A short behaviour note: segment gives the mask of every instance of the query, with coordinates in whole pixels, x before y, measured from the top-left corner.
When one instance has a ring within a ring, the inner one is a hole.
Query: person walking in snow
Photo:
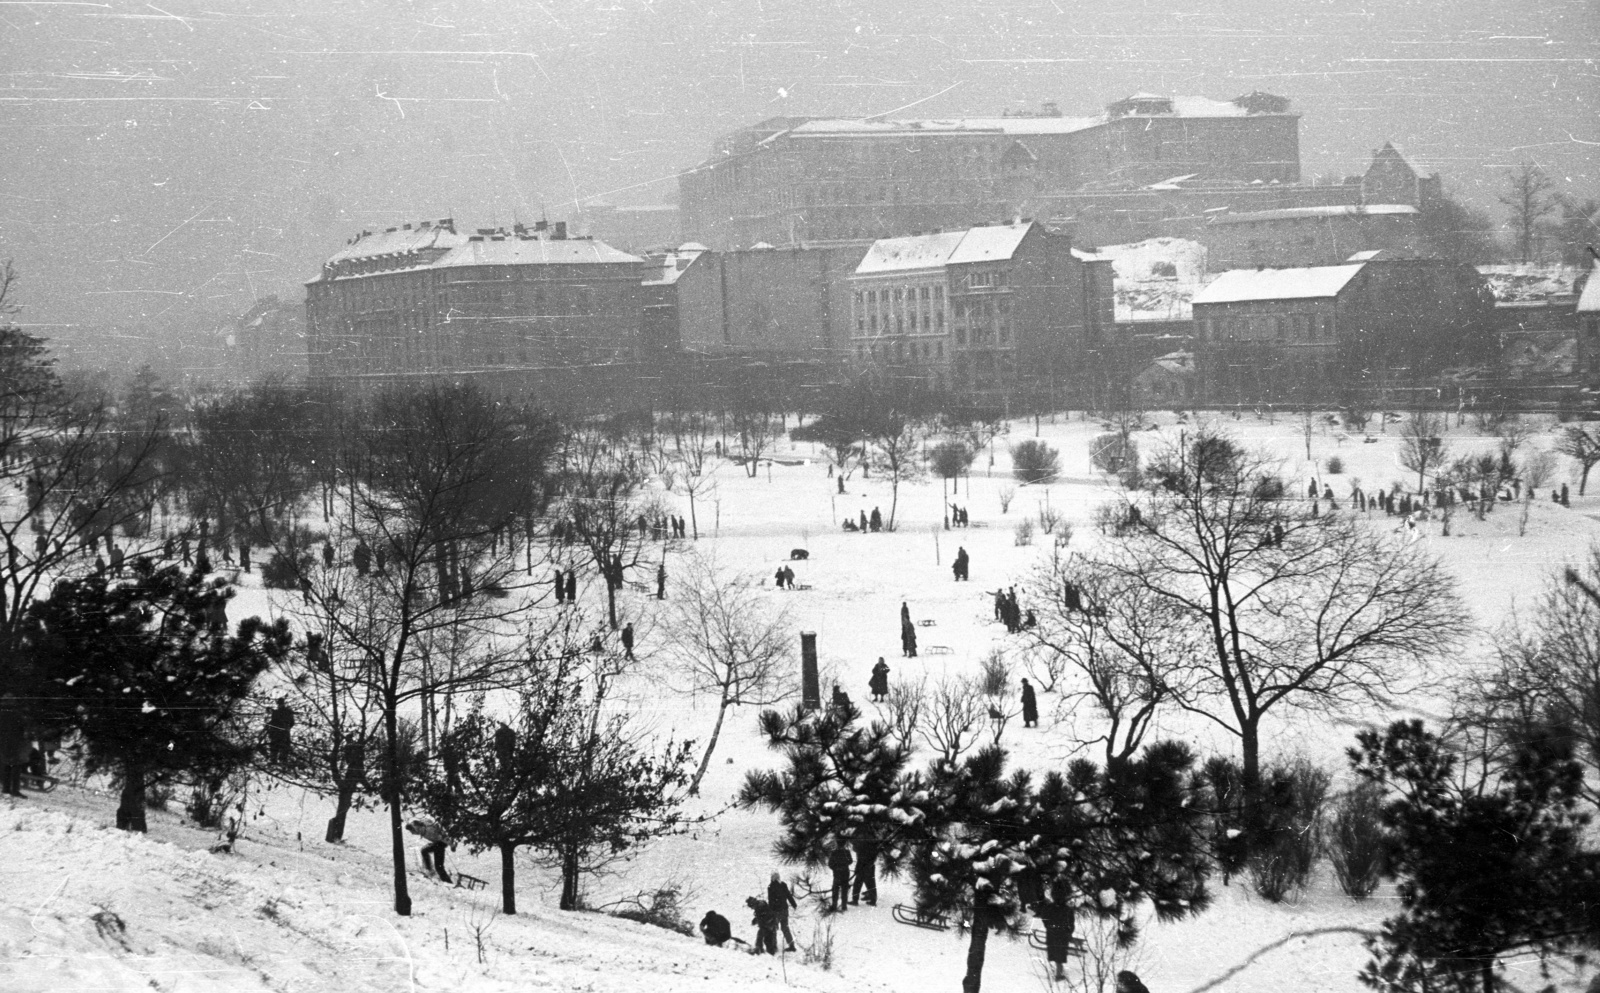
[[[875,870],[879,844],[876,839],[868,837],[858,837],[853,843],[855,858],[855,871],[853,877],[850,904],[855,905],[859,904],[863,889],[866,893],[866,901],[869,906],[875,906],[877,898]]]
[[[837,912],[845,912],[848,900],[852,861],[850,850],[844,842],[840,840],[835,846],[828,859],[828,864],[832,874],[832,886],[830,896],[830,909]]]
[[[773,871],[767,890],[767,902],[773,914],[777,927],[781,929],[785,940],[787,951],[795,951],[796,947],[789,925],[789,912],[791,908],[797,909],[798,905],[789,886],[781,880],[779,872]]]
[[[879,508],[875,507],[870,516],[870,523],[871,531],[878,532],[882,529],[883,520]]]
[[[285,697],[280,696],[277,700],[277,705],[269,715],[266,730],[270,762],[276,766],[288,762],[291,752],[291,734],[295,721],[295,713],[288,705]]]
[[[873,668],[869,683],[869,687],[874,702],[881,702],[886,698],[888,691],[888,677],[890,668],[880,656]]]
[[[321,551],[321,555],[325,568],[331,569],[334,563],[334,550],[330,541],[325,541]]]
[[[434,871],[444,883],[451,883],[452,879],[445,869],[444,857],[448,839],[441,827],[433,819],[420,815],[405,825],[406,830],[419,836],[427,842],[421,849],[421,860],[425,872]]]
[[[1064,887],[1057,886],[1052,888],[1052,900],[1041,901],[1033,906],[1034,914],[1044,928],[1047,960],[1053,968],[1054,980],[1059,981],[1064,978],[1065,963],[1070,951],[1071,939],[1075,929],[1075,910],[1067,901]]]
[[[657,578],[657,591],[656,598],[664,601],[667,573],[664,562],[658,563]]]
[[[633,624],[630,622],[623,626],[621,634],[621,641],[624,649],[625,657],[629,660],[634,660],[633,650],[635,641]]]
[[[767,953],[776,955],[776,917],[770,904],[755,897],[748,897],[745,904],[752,910],[753,915],[751,923],[757,928],[755,947],[755,954]]]
[[[1025,727],[1036,727],[1038,720],[1038,711],[1036,695],[1033,687],[1028,679],[1022,679],[1021,700]]]
[[[372,550],[363,539],[359,539],[352,553],[352,562],[359,576],[365,577],[370,570],[372,559]]]

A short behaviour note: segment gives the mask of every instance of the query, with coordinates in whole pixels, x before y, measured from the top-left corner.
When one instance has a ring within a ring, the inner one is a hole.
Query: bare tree
[[[691,536],[698,541],[697,501],[699,497],[716,489],[716,471],[721,463],[714,458],[714,420],[701,410],[674,416],[670,422],[675,444],[668,461],[677,468],[678,482],[689,497]]]
[[[762,455],[781,435],[781,416],[763,391],[750,385],[742,385],[731,400],[728,416],[728,425],[737,437],[747,477],[753,478],[757,476]]]
[[[166,449],[166,426],[160,422],[144,425],[119,424],[105,397],[76,393],[58,376],[44,340],[25,332],[10,320],[19,310],[13,296],[18,277],[9,261],[0,266],[0,547],[0,680],[15,680],[20,659],[22,625],[27,609],[43,587],[59,578],[84,571],[94,556],[91,544],[116,533],[141,528],[160,489]]]
[[[717,700],[717,717],[699,764],[690,781],[689,792],[695,795],[710,763],[728,708],[741,705],[772,706],[793,695],[796,686],[785,670],[794,650],[786,610],[773,610],[750,576],[728,575],[718,569],[714,559],[686,556],[671,609],[669,632],[671,656],[688,692],[713,694]]]
[[[1031,601],[1039,605],[1038,625],[1029,631],[1035,643],[1035,651],[1077,671],[1083,678],[1082,689],[1073,691],[1066,699],[1089,702],[1107,724],[1103,735],[1087,743],[1104,742],[1106,763],[1129,759],[1138,751],[1159,709],[1178,694],[1173,683],[1190,675],[1170,663],[1175,659],[1196,657],[1202,650],[1197,629],[1167,599],[1105,564],[1076,555],[1055,557],[1037,567],[1028,588]]]
[[[1221,447],[1205,433],[1187,446],[1163,455],[1160,481],[1137,527],[1121,542],[1100,546],[1088,561],[1198,635],[1189,644],[1178,643],[1162,666],[1175,705],[1212,721],[1240,739],[1245,785],[1252,798],[1260,784],[1260,732],[1265,717],[1279,709],[1335,709],[1359,701],[1385,701],[1426,671],[1427,665],[1457,642],[1466,620],[1453,585],[1437,564],[1373,532],[1351,514],[1306,515],[1276,499],[1277,464],[1238,451],[1224,466],[1212,454]]]
[[[555,443],[552,422],[538,413],[512,410],[467,387],[434,384],[380,394],[353,440],[365,476],[352,491],[354,531],[387,552],[385,569],[356,584],[345,584],[336,569],[316,568],[302,580],[303,599],[326,618],[331,637],[348,645],[382,716],[382,798],[389,810],[396,913],[410,914],[401,817],[407,780],[402,761],[402,714],[435,696],[510,685],[532,650],[520,640],[531,592],[501,535],[544,498],[544,477]],[[443,641],[455,647],[439,659],[434,649]]]
[[[974,746],[987,716],[986,703],[980,687],[974,685],[971,680],[945,677],[929,691],[917,732],[922,741],[939,756],[938,760],[952,766]]]
[[[1526,162],[1506,175],[1507,190],[1498,200],[1510,209],[1512,227],[1520,259],[1524,263],[1534,260],[1541,235],[1542,221],[1558,209],[1561,200],[1554,194],[1555,183],[1536,163]]]
[[[1443,417],[1420,409],[1412,412],[1403,432],[1399,460],[1403,467],[1418,474],[1418,492],[1425,488],[1427,477],[1435,474],[1449,461],[1449,447],[1441,436],[1444,430]]]
[[[619,627],[615,596],[625,585],[626,571],[638,566],[647,538],[638,524],[644,506],[637,495],[644,477],[636,454],[615,444],[590,427],[580,427],[569,432],[563,443],[559,481],[560,501],[556,511],[560,521],[559,532],[563,539],[582,549],[606,584],[607,619],[613,631]]]
[[[1517,613],[1496,636],[1497,664],[1486,677],[1480,671],[1458,682],[1455,698],[1455,723],[1477,740],[1483,740],[1492,756],[1510,755],[1518,746],[1555,731],[1573,740],[1576,756],[1590,768],[1582,790],[1599,809],[1600,793],[1593,774],[1600,770],[1600,632],[1600,547],[1595,547],[1580,568],[1566,567],[1563,576],[1552,575],[1530,613]]]
[[[1568,456],[1578,463],[1580,469],[1579,482],[1579,497],[1584,495],[1589,474],[1593,467],[1600,462],[1600,427],[1592,429],[1584,425],[1574,424],[1565,428],[1556,444],[1556,451]]]

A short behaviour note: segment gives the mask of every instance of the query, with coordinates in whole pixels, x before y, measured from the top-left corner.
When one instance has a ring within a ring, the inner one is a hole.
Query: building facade
[[[1226,212],[1213,215],[1200,231],[1199,240],[1207,247],[1207,265],[1212,271],[1269,266],[1281,268],[1338,264],[1359,251],[1382,251],[1390,255],[1417,257],[1428,253],[1418,222],[1418,208],[1403,203],[1307,207],[1253,212]]]
[[[568,238],[564,223],[462,233],[447,219],[359,235],[326,262],[320,275],[307,283],[306,328],[310,376],[315,380],[447,374],[480,374],[490,379],[507,380],[507,374],[624,364],[636,361],[644,293],[642,260],[593,240]]]
[[[680,201],[685,237],[718,248],[823,240],[876,238],[938,228],[950,229],[1026,215],[1038,216],[1050,197],[1073,192],[1135,190],[1178,177],[1200,187],[1298,184],[1299,177],[1298,118],[1285,98],[1255,92],[1230,101],[1139,94],[1110,104],[1101,115],[1066,118],[1051,104],[1038,112],[1012,116],[934,120],[774,118],[721,137],[707,160],[680,176]]]
[[[1352,390],[1369,392],[1435,382],[1444,369],[1492,360],[1495,348],[1493,299],[1482,277],[1470,265],[1435,259],[1384,259],[1374,257],[1333,266],[1227,271],[1196,294],[1193,301],[1196,361],[1201,393],[1213,403],[1254,403],[1337,402]]]
[[[1090,357],[1113,323],[1111,261],[1072,249],[1070,237],[1031,221],[875,241],[851,276],[850,359],[853,368],[887,367],[919,376],[930,388],[979,396],[1011,396],[1035,391],[1061,397],[1085,386],[1091,378]]]

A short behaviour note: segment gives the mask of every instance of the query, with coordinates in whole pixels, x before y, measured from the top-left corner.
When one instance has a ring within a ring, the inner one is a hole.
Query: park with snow
[[[389,814],[377,804],[352,811],[342,843],[322,840],[333,800],[262,771],[251,778],[234,830],[199,828],[183,812],[182,796],[149,813],[148,834],[115,830],[117,797],[106,776],[80,776],[65,759],[55,790],[0,802],[6,856],[0,906],[0,989],[11,991],[597,990],[602,991],[914,991],[958,988],[969,946],[966,934],[899,924],[890,906],[916,902],[910,874],[880,878],[878,904],[825,913],[826,870],[782,861],[774,851],[783,829],[770,808],[735,804],[749,774],[784,766],[758,723],[762,705],[730,706],[697,794],[684,800],[682,827],[582,881],[582,912],[557,910],[561,874],[518,855],[518,914],[500,914],[500,853],[461,845],[447,856],[451,871],[489,881],[484,889],[445,885],[420,871],[416,839],[407,835],[411,914],[393,913]],[[1011,676],[975,733],[1007,750],[1010,766],[1042,775],[1078,759],[1103,760],[1105,722],[1070,665],[1040,698],[1038,727],[1023,727],[1016,687],[1041,664],[1031,631],[1011,633],[995,618],[994,591],[1016,587],[1022,606],[1039,609],[1039,577],[1052,561],[1116,544],[1102,507],[1125,504],[1124,484],[1091,461],[1092,444],[1109,430],[1099,417],[1065,413],[1009,422],[953,481],[922,472],[894,486],[881,470],[852,471],[841,488],[823,445],[780,437],[754,471],[712,455],[694,492],[694,537],[650,541],[615,602],[619,619],[634,626],[636,663],[619,676],[608,704],[631,715],[635,730],[704,747],[720,714],[716,694],[691,692],[670,649],[674,606],[695,570],[714,568],[786,632],[780,710],[799,702],[801,632],[815,632],[823,700],[836,682],[868,721],[891,716],[867,688],[874,662],[885,659],[892,684],[935,686],[979,678],[997,651]],[[1600,494],[1579,495],[1574,462],[1559,457],[1531,501],[1510,500],[1482,516],[1458,509],[1446,530],[1437,513],[1401,517],[1352,505],[1353,491],[1415,490],[1418,474],[1401,464],[1406,417],[1353,428],[1330,415],[1264,411],[1153,413],[1132,436],[1145,459],[1210,431],[1272,461],[1290,499],[1303,505],[1312,482],[1371,540],[1438,562],[1471,618],[1454,649],[1424,672],[1406,672],[1388,703],[1273,709],[1261,723],[1262,762],[1306,761],[1331,775],[1330,798],[1355,785],[1347,755],[1358,735],[1410,717],[1436,728],[1451,712],[1451,690],[1495,665],[1493,635],[1600,542]],[[1248,877],[1209,875],[1210,909],[1162,922],[1143,912],[1138,943],[1121,950],[1091,914],[1079,913],[1078,932],[1090,946],[1056,983],[1029,927],[990,939],[982,978],[988,990],[1113,990],[1115,970],[1132,969],[1152,993],[1354,991],[1371,953],[1363,943],[1399,908],[1394,881],[1387,879],[1364,901],[1344,896],[1324,858],[1303,885],[1275,902],[1255,893]],[[675,889],[690,925],[713,908],[733,921],[735,937],[754,941],[746,897],[764,894],[770,873],[781,872],[800,896],[790,921],[799,950],[761,957],[609,913],[660,890]],[[1185,741],[1198,756],[1239,756],[1239,739],[1212,721],[1175,707],[1159,707],[1143,739]],[[253,615],[308,629],[302,594],[262,587],[261,573],[222,569],[238,583],[229,622]],[[1593,968],[1519,953],[1502,961],[1505,989],[1587,989]],[[1059,472],[1049,481],[1022,483],[1013,474],[1011,448],[1034,438],[1059,452]],[[1443,438],[1454,456],[1497,452],[1502,440],[1467,418],[1446,417]],[[692,514],[681,480],[656,473],[642,492],[667,515]],[[1565,425],[1526,416],[1521,452],[1552,448]],[[598,626],[607,609],[603,583],[585,571],[577,609]],[[548,602],[550,562],[533,563],[534,614],[573,609]],[[843,527],[879,510],[887,520],[893,506],[893,530],[863,533]],[[902,603],[917,626],[917,657],[902,655]],[[957,583],[951,569],[959,549],[968,555],[970,580]],[[917,738],[909,768],[926,767],[930,748]],[[952,505],[967,511],[969,526],[946,526]],[[665,599],[656,599],[656,562],[666,567]],[[793,588],[778,588],[774,573],[792,567]],[[1568,506],[1550,497],[1569,482]]]

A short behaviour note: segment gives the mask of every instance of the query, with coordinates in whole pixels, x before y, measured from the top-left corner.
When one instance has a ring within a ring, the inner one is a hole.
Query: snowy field
[[[451,864],[492,882],[484,893],[449,889],[413,874],[414,917],[397,919],[389,909],[386,819],[355,813],[343,846],[320,842],[330,803],[281,788],[252,800],[253,818],[235,854],[209,854],[214,835],[184,826],[175,814],[154,815],[147,838],[113,831],[114,797],[65,787],[50,795],[0,803],[5,856],[0,904],[0,991],[504,990],[953,990],[959,988],[966,940],[893,923],[888,906],[911,897],[906,880],[881,880],[879,905],[825,918],[815,900],[805,901],[791,924],[802,947],[832,927],[834,960],[828,971],[795,955],[759,959],[623,920],[555,911],[557,881],[532,867],[519,869],[519,916],[498,916],[498,856],[454,852]],[[734,464],[718,468],[715,491],[697,500],[703,551],[763,584],[763,595],[789,610],[796,630],[816,631],[826,687],[836,678],[871,718],[866,682],[874,660],[885,656],[896,679],[971,673],[994,645],[1021,647],[993,618],[989,590],[1021,583],[1054,543],[1041,533],[1030,547],[1016,547],[1012,527],[1047,503],[1074,527],[1074,550],[1099,540],[1089,514],[1115,491],[1089,464],[1087,446],[1100,425],[1066,416],[1040,425],[1039,436],[1062,452],[1062,478],[1049,486],[1018,486],[1010,477],[1006,444],[1035,436],[1033,422],[1016,422],[949,499],[970,510],[972,528],[943,531],[938,479],[901,486],[895,534],[846,534],[838,523],[892,503],[886,481],[853,476],[839,497],[818,450],[785,442],[772,455],[781,461],[750,479]],[[1366,956],[1360,937],[1394,909],[1389,886],[1365,903],[1351,902],[1322,876],[1297,903],[1274,905],[1217,879],[1215,908],[1190,922],[1150,926],[1131,963],[1153,993],[1353,991]],[[1600,539],[1600,497],[1579,498],[1572,478],[1573,507],[1553,506],[1546,490],[1534,504],[1526,537],[1517,536],[1517,508],[1502,506],[1481,523],[1460,512],[1447,539],[1429,522],[1418,539],[1455,574],[1481,632],[1493,628],[1561,566]],[[704,830],[658,843],[614,876],[589,882],[591,904],[674,880],[694,894],[686,910],[691,921],[715,907],[752,939],[743,904],[780,866],[770,852],[778,824],[769,813],[727,810]],[[1332,486],[1342,505],[1355,481],[1368,491],[1415,479],[1398,465],[1399,425],[1367,444],[1318,423],[1308,462],[1299,420],[1219,419],[1238,440],[1284,459],[1283,475],[1302,492],[1312,475]],[[1405,712],[1269,717],[1262,750],[1269,759],[1304,755],[1344,778],[1343,752],[1358,728],[1440,711],[1440,700],[1419,695]],[[774,766],[749,709],[731,712],[697,806],[707,812],[724,809],[749,770]],[[1058,697],[1044,695],[1040,729],[1011,724],[1003,739],[1017,764],[1041,769],[1058,766],[1095,732],[1088,714],[1050,716]],[[715,717],[715,703],[667,693],[658,682],[640,680],[629,695],[656,729],[704,739]],[[1046,989],[1042,953],[1019,941],[991,941],[984,988],[1001,992]],[[1151,734],[1193,740],[1201,752],[1233,753],[1233,742],[1190,717],[1171,715]],[[651,599],[630,589],[620,608],[639,624],[645,671],[652,669]],[[281,605],[249,575],[230,616],[274,613]],[[898,612],[903,601],[919,621],[920,658],[900,658]],[[794,566],[801,590],[774,590],[770,575],[799,546],[811,555]],[[1455,452],[1495,446],[1467,423],[1449,434]],[[949,567],[959,545],[971,555],[971,582],[954,584]],[[1537,987],[1536,967],[1514,962],[1507,976],[1523,990]],[[1139,436],[1145,453],[1179,430],[1167,413],[1160,431]],[[1464,672],[1486,661],[1479,649],[1450,662]],[[667,550],[669,574],[692,542],[676,542]],[[687,517],[687,498],[667,491],[663,500]],[[1009,513],[1001,514],[999,492],[1016,487]],[[1341,476],[1324,472],[1333,454],[1345,462]],[[1392,531],[1396,521],[1378,513],[1371,526]],[[583,593],[593,607],[600,587],[590,582]],[[1549,447],[1548,431],[1528,443]]]

